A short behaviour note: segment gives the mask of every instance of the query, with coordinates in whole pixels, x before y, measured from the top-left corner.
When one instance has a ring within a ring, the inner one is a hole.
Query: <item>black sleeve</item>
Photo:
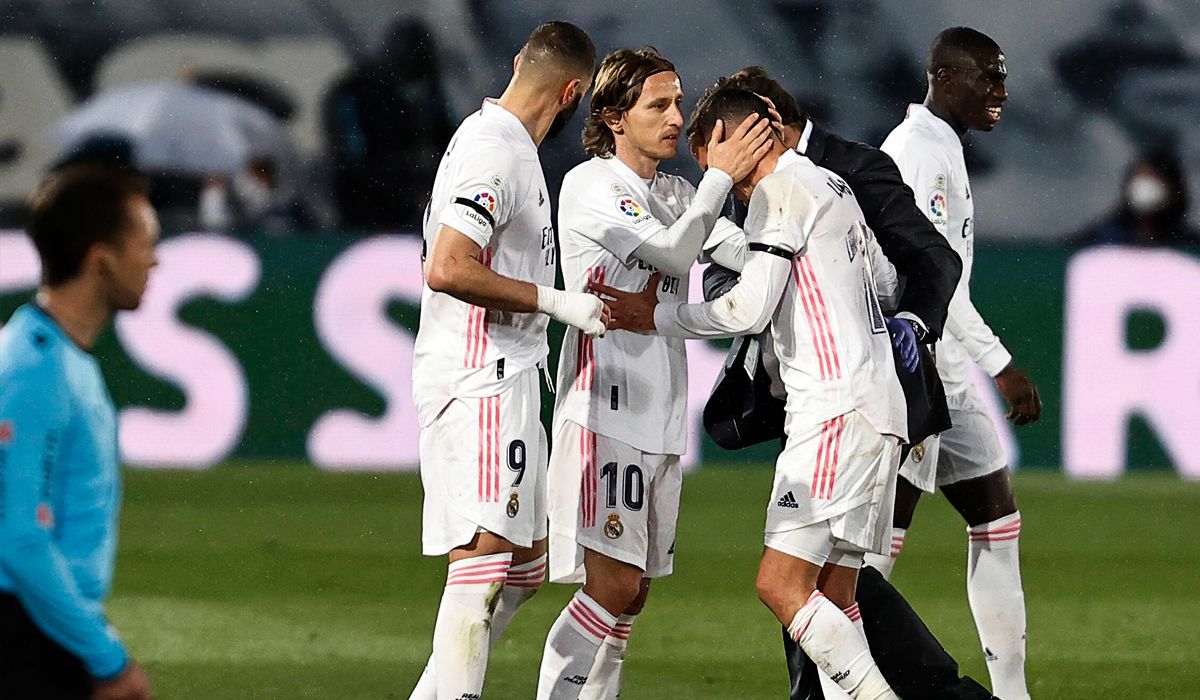
[[[703,275],[703,293],[705,301],[711,301],[724,295],[737,284],[740,276],[736,271],[726,268],[714,262],[706,268]]]
[[[904,182],[894,161],[883,151],[864,145],[846,142],[840,153],[830,149],[827,168],[840,174],[852,188],[869,226],[875,234],[881,248],[903,279],[904,286],[897,310],[911,312],[921,319],[930,331],[929,343],[940,337],[947,317],[948,307],[962,273],[962,262],[957,254],[917,207],[911,190]]]

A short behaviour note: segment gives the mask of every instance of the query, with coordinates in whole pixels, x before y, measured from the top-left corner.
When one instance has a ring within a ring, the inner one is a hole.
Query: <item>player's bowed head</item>
[[[710,166],[712,155],[709,147],[714,131],[720,128],[722,124],[744,122],[749,117],[769,123],[775,120],[770,105],[758,95],[746,89],[729,84],[728,80],[720,80],[703,95],[693,114],[687,130],[688,141],[693,154],[702,169],[706,170]],[[766,153],[742,178],[736,178],[732,191],[739,200],[748,202],[756,184],[773,171],[780,155],[787,150],[782,136],[773,125],[769,130]]]
[[[548,21],[536,27],[513,60],[513,76],[500,101],[523,121],[537,145],[547,137],[555,137],[562,131],[575,112],[591,85],[595,62],[595,48],[588,34],[579,27],[565,21]]]

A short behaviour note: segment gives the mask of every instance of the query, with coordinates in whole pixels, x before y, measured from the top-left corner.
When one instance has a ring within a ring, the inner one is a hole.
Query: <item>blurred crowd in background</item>
[[[440,155],[459,121],[477,106],[479,95],[500,94],[514,49],[538,20],[568,18],[591,31],[600,50],[654,43],[680,66],[690,106],[709,80],[749,64],[764,64],[789,86],[814,118],[843,134],[875,145],[924,93],[923,61],[929,38],[946,25],[968,23],[996,37],[1008,52],[1010,101],[995,135],[966,144],[987,238],[1151,245],[1200,242],[1195,224],[1200,135],[1200,9],[1185,0],[1070,0],[1039,10],[1040,25],[1031,30],[1015,8],[964,10],[948,0],[916,0],[901,7],[870,0],[698,0],[602,8],[561,1],[342,2],[263,0],[202,12],[182,0],[97,1],[0,0],[0,228],[22,226],[24,194],[44,171],[75,161],[102,161],[130,165],[148,174],[165,230],[282,235],[418,231]],[[581,159],[579,115],[564,137],[543,146],[543,161],[553,191],[561,175]],[[670,167],[692,177],[696,168],[683,153]]]

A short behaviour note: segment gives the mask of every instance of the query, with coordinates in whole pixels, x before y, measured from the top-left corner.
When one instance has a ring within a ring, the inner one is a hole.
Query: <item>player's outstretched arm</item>
[[[479,259],[481,248],[475,241],[450,226],[442,225],[438,230],[433,247],[425,264],[426,282],[431,290],[447,294],[467,303],[495,310],[525,313],[542,312],[563,323],[579,328],[589,335],[603,334],[608,318],[608,308],[599,298],[586,293],[564,291],[506,277],[495,272],[481,263]]]

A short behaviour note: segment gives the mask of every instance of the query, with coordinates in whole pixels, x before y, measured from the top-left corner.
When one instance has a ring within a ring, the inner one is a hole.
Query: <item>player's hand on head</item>
[[[773,101],[766,95],[754,93],[766,103],[771,118],[770,125],[777,131],[782,132],[784,126],[782,118]]]
[[[885,321],[893,346],[899,354],[903,367],[910,373],[916,372],[920,358],[916,334],[912,326],[908,321],[888,316]]]
[[[655,272],[641,292],[628,292],[595,282],[589,284],[589,290],[603,298],[611,311],[611,316],[608,326],[608,330],[626,330],[642,333],[655,332],[654,313],[658,303],[657,291],[662,277],[661,273]]]
[[[1036,385],[1025,373],[1010,362],[994,379],[1001,394],[1010,405],[1010,409],[1006,417],[1017,425],[1024,425],[1035,422],[1040,419],[1043,406]]]
[[[144,672],[136,663],[131,660],[123,671],[114,678],[96,683],[90,700],[153,700],[153,695],[148,678]]]
[[[747,116],[731,134],[726,135],[726,126],[723,120],[718,120],[707,144],[707,161],[709,167],[716,168],[728,174],[735,183],[743,180],[752,172],[758,163],[771,150],[771,132],[769,120],[753,114]]]

